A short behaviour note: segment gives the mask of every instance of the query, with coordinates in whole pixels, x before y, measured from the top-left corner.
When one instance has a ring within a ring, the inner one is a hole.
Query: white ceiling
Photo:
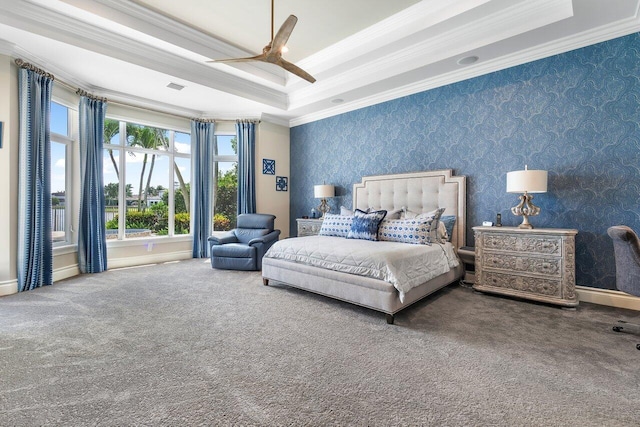
[[[283,55],[318,79],[313,85],[269,63],[211,64],[206,60],[248,56],[260,53],[271,37],[271,0],[23,0],[0,0],[0,53],[24,59],[54,74],[58,79],[109,99],[189,117],[209,117],[222,119],[257,118],[293,126],[400,97],[639,31],[639,0],[275,0],[275,32],[290,13],[299,18],[288,44],[289,52]],[[458,60],[471,56],[479,57],[476,63],[459,65]],[[181,92],[165,87],[171,82],[186,86]]]

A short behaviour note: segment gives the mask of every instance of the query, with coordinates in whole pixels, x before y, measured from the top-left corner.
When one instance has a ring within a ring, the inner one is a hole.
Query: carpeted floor
[[[458,286],[449,287],[397,315],[395,325],[387,325],[382,314],[280,285],[262,286],[260,272],[213,271],[205,260],[188,261],[113,271],[66,280],[49,287],[0,298],[0,425],[265,425],[344,425],[367,426],[410,425],[457,426],[637,426],[640,421],[640,352],[634,347],[640,336],[614,333],[610,326],[619,318],[640,322],[640,313],[581,303],[576,311],[481,294]]]

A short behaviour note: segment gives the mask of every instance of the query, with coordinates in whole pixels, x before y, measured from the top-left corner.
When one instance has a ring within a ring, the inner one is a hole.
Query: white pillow
[[[351,210],[343,206],[340,206],[340,215],[345,216],[353,216],[354,214],[355,213]]]

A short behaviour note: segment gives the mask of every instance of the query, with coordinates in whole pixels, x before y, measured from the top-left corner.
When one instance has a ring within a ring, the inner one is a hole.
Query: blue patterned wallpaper
[[[577,228],[577,284],[612,289],[615,283],[615,267],[612,244],[605,231],[610,225],[625,224],[640,232],[639,205],[640,183],[640,36],[635,34],[498,72],[303,125],[291,129],[291,235],[296,235],[295,218],[309,214],[318,203],[313,197],[313,185],[325,182],[336,185],[337,197],[330,201],[334,214],[341,205],[351,207],[351,187],[362,176],[450,168],[458,175],[467,175],[467,244],[474,245],[472,227],[501,213],[504,225],[517,225],[520,221],[508,209],[518,203],[517,195],[506,193],[506,172],[524,168],[549,170],[548,193],[535,195],[534,201],[543,211],[531,220],[535,227]]]

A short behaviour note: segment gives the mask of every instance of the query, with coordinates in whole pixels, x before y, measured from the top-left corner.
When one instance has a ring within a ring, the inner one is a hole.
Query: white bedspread
[[[451,244],[416,245],[404,243],[359,240],[324,236],[308,236],[281,240],[275,243],[266,253],[264,257],[281,259],[327,269],[383,280],[393,285],[399,292],[401,302],[404,302],[404,294],[415,287],[458,266],[458,260]]]

